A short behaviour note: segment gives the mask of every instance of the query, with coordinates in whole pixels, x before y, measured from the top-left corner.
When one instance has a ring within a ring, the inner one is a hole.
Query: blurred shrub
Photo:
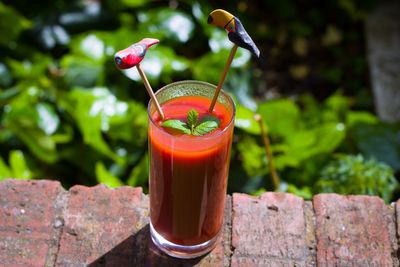
[[[253,118],[255,112],[260,113],[268,128],[278,171],[282,181],[281,190],[291,192],[310,199],[322,168],[331,161],[334,153],[359,153],[386,163],[395,171],[400,171],[400,126],[381,123],[370,111],[372,103],[368,86],[366,61],[363,49],[362,20],[374,1],[328,1],[323,4],[290,1],[265,1],[249,4],[244,1],[230,1],[223,3],[205,3],[197,1],[154,1],[130,0],[80,1],[44,0],[41,5],[33,5],[27,0],[13,1],[5,0],[0,5],[0,159],[0,180],[7,177],[28,178],[52,178],[60,180],[66,187],[76,184],[92,185],[101,182],[113,187],[125,184],[147,188],[148,174],[146,92],[135,69],[121,72],[115,68],[113,60],[114,53],[145,37],[159,38],[161,42],[149,50],[142,66],[155,90],[170,82],[186,79],[195,79],[217,83],[232,45],[223,30],[207,25],[207,14],[215,8],[224,8],[237,14],[262,51],[261,59],[257,61],[245,50],[239,48],[223,88],[235,98],[237,109],[229,184],[229,191],[239,191],[257,194],[271,189],[267,160],[260,136],[260,130]]]
[[[387,202],[391,201],[394,191],[398,188],[398,183],[394,176],[392,169],[387,165],[372,159],[367,160],[361,155],[339,155],[337,159],[331,162],[322,170],[320,179],[316,184],[316,192],[335,192],[341,194],[354,194],[377,195],[382,197]]]

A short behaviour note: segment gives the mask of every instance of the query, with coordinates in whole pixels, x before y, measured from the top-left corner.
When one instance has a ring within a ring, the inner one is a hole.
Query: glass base
[[[179,245],[171,242],[162,237],[154,228],[150,221],[150,228],[151,238],[154,244],[162,251],[168,255],[176,258],[187,259],[195,258],[203,255],[208,253],[215,247],[220,234],[218,233],[215,237],[210,240],[200,244],[196,245],[189,246]]]

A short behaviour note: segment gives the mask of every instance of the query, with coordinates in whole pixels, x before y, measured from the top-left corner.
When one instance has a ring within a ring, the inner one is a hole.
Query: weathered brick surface
[[[90,188],[82,186],[75,186],[69,190],[69,196],[66,213],[64,217],[65,224],[63,230],[60,242],[60,248],[57,259],[57,266],[84,266],[88,265],[97,266],[129,266],[134,260],[132,251],[134,248],[140,235],[140,230],[144,228],[148,221],[147,197],[143,196],[141,188],[122,187],[115,189],[110,189],[102,185]]]
[[[341,266],[345,267],[356,266],[396,266],[399,264],[393,261],[391,255],[394,250],[397,250],[397,244],[393,244],[394,227],[391,213],[389,209],[380,198],[367,196],[342,196],[335,194],[322,194],[314,197],[313,203],[316,216],[316,234],[318,251],[317,252],[317,262],[318,266]]]
[[[230,245],[231,233],[231,197],[228,196],[226,201],[223,231],[216,247],[208,254],[199,258],[187,260],[176,259],[169,257],[156,248],[154,244],[152,243],[148,229],[144,232],[140,244],[140,249],[147,254],[143,257],[136,257],[135,265],[131,266],[176,266],[191,266],[208,267],[229,266],[231,253]]]
[[[312,266],[312,258],[309,251],[307,237],[307,231],[304,207],[305,203],[302,199],[291,194],[279,193],[265,193],[259,197],[254,197],[243,194],[238,194],[233,194],[232,243],[234,250],[231,262],[231,266]]]
[[[61,228],[63,203],[58,198],[62,197],[64,190],[57,181],[33,181],[7,180],[0,183],[0,266],[53,266],[55,261]]]
[[[230,255],[230,215],[231,207],[229,197],[227,201],[226,220],[224,231],[224,236],[213,251],[204,257],[192,260],[179,260],[166,256],[154,246],[150,238],[148,212],[149,214],[149,201],[147,196],[143,195],[141,189],[137,188],[122,187],[117,189],[109,189],[101,185],[92,188],[77,186],[70,189],[69,198],[65,218],[65,223],[60,244],[60,249],[57,260],[57,266],[183,266],[228,266]]]
[[[400,201],[388,206],[380,198],[364,196],[341,196],[334,194],[323,194],[315,196],[312,202],[306,202],[294,195],[282,193],[264,193],[260,198],[239,193],[227,198],[223,233],[215,249],[209,254],[199,258],[190,260],[181,260],[168,257],[156,248],[150,239],[148,214],[149,210],[149,198],[142,193],[141,188],[121,187],[117,189],[110,189],[101,185],[94,187],[75,186],[68,191],[63,190],[58,182],[6,180],[0,183],[0,266],[184,266],[321,266],[399,266],[398,247],[400,232]]]

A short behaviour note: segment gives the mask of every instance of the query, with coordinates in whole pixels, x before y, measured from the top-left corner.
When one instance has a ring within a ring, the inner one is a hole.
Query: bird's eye
[[[123,62],[121,58],[119,57],[115,57],[115,61],[117,65],[121,65]]]

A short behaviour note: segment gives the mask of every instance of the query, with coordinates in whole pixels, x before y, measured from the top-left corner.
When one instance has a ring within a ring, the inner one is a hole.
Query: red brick
[[[61,228],[58,224],[62,221],[62,211],[63,207],[60,199],[65,191],[61,186],[59,182],[35,180],[31,181],[17,180],[7,180],[0,183],[0,266],[53,266],[55,261]]]
[[[110,189],[102,185],[93,187],[75,186],[70,189],[68,203],[66,212],[64,216],[65,223],[60,242],[60,247],[57,259],[57,266],[84,266],[88,264],[98,265],[107,264],[107,266],[130,266],[129,264],[134,261],[132,251],[136,243],[140,231],[148,222],[148,215],[147,198],[142,193],[141,188],[121,187],[117,189]]]
[[[228,266],[230,253],[230,199],[227,200],[226,219],[224,234],[225,238],[221,239],[215,250],[202,258],[190,260],[179,260],[167,256],[156,248],[151,241],[148,222],[149,205],[147,196],[143,195],[140,188],[121,187],[117,189],[109,189],[104,186],[98,186],[90,188],[81,186],[76,186],[70,189],[67,210],[65,214],[65,225],[60,243],[60,249],[57,260],[57,266],[82,266],[86,265],[95,266],[180,266],[187,264],[199,266]]]
[[[268,192],[259,197],[254,197],[243,194],[233,193],[232,235],[233,257],[232,255],[231,266],[310,266],[312,263],[308,246],[306,221],[305,217],[304,202],[301,198],[290,194],[280,193],[272,193]]]
[[[316,219],[317,259],[318,266],[395,266],[391,256],[392,250],[396,249],[397,245],[392,241],[395,233],[393,220],[389,209],[380,198],[369,196],[342,196],[335,194],[322,194],[314,197],[313,201]]]

